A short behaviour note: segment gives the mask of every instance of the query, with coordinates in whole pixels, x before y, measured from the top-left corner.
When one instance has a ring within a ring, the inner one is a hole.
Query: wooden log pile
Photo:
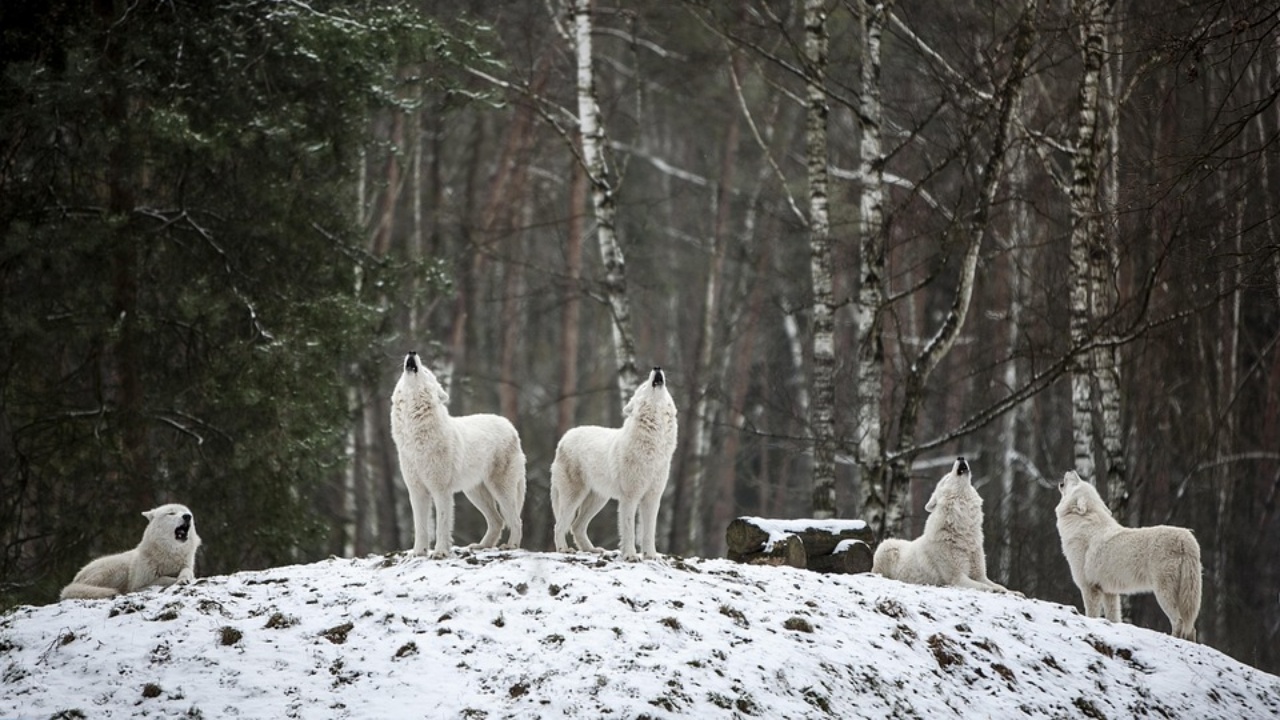
[[[783,565],[825,573],[858,573],[871,571],[875,534],[863,520],[824,520],[802,519],[782,520],[753,517],[739,517],[732,521],[726,531],[728,559],[749,564]]]

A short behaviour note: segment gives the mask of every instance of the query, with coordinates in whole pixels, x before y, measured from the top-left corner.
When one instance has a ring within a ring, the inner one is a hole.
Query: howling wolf
[[[518,548],[522,538],[521,514],[526,493],[525,458],[517,431],[505,417],[484,413],[451,418],[448,412],[449,397],[430,370],[421,363],[416,352],[409,352],[404,359],[403,372],[392,394],[391,431],[398,450],[401,471],[409,493],[415,529],[414,554],[426,554],[429,541],[428,519],[433,503],[436,510],[435,546],[428,556],[441,559],[451,554],[454,519],[453,495],[460,490],[482,512],[488,529],[475,548],[494,548],[505,526],[510,530],[505,548]]]
[[[555,520],[555,542],[557,551],[568,552],[565,534],[571,530],[578,549],[599,552],[587,536],[587,525],[611,498],[618,500],[620,548],[623,559],[635,561],[641,557],[636,550],[637,516],[641,551],[645,558],[656,558],[656,524],[660,501],[667,482],[672,458],[677,442],[677,412],[660,367],[655,367],[646,381],[639,386],[623,410],[624,420],[621,428],[581,426],[568,430],[560,441],[551,468],[551,499]]]
[[[952,471],[939,481],[925,508],[929,513],[922,536],[913,541],[886,539],[877,546],[873,561],[873,571],[886,577],[916,584],[959,587],[1000,592],[1010,592],[987,577],[982,528],[983,518],[981,498],[972,486],[970,469],[964,458],[960,457],[954,462]]]
[[[1120,622],[1120,595],[1153,591],[1160,606],[1172,622],[1172,634],[1183,639],[1196,641],[1195,623],[1200,609],[1202,588],[1200,548],[1190,530],[1169,525],[1127,529],[1115,520],[1093,485],[1083,480],[1073,471],[1067,471],[1059,485],[1061,499],[1055,509],[1062,546],[1073,580],[1081,592],[1086,615],[1090,617],[1103,616],[1114,622]]]
[[[167,504],[141,513],[149,521],[141,541],[134,549],[94,560],[79,571],[70,584],[63,588],[60,595],[61,599],[78,598],[105,598],[137,590],[151,585],[164,586],[189,583],[194,580],[194,558],[201,541],[195,530],[192,512],[181,504]]]

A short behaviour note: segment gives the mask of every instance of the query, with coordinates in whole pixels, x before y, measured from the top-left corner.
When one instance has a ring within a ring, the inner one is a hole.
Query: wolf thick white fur
[[[451,555],[454,520],[454,494],[460,491],[482,512],[488,527],[482,539],[470,547],[489,548],[496,546],[505,525],[509,532],[505,548],[519,548],[522,538],[522,511],[526,494],[525,458],[516,428],[506,418],[488,413],[453,417],[448,412],[449,397],[431,371],[421,363],[416,352],[409,352],[404,361],[403,372],[392,394],[391,429],[398,451],[402,475],[409,494],[414,523],[414,553],[440,559]],[[428,553],[431,535],[429,519],[433,504],[435,508],[435,548]]]
[[[188,508],[179,504],[167,504],[142,513],[148,521],[148,525],[138,546],[131,550],[99,558],[88,563],[60,593],[61,599],[78,598],[106,598],[133,591],[152,585],[161,586],[190,583],[194,580],[194,558],[201,541],[195,530],[193,516]]]
[[[560,440],[551,469],[551,499],[555,520],[555,542],[557,551],[568,552],[566,533],[571,531],[578,549],[586,551],[601,552],[587,537],[587,525],[610,499],[617,499],[621,555],[626,560],[639,560],[642,556],[636,552],[637,522],[640,550],[645,558],[657,558],[656,527],[660,501],[667,482],[672,458],[677,442],[677,412],[661,369],[655,367],[623,409],[624,421],[621,428],[581,426],[570,429]]]
[[[1093,485],[1083,480],[1073,471],[1067,471],[1059,485],[1061,498],[1056,508],[1057,526],[1073,580],[1081,592],[1086,615],[1090,617],[1104,616],[1115,623],[1121,621],[1120,595],[1153,591],[1159,604],[1171,621],[1173,636],[1196,641],[1195,623],[1199,613],[1202,587],[1200,548],[1191,531],[1181,527],[1165,526],[1126,529],[1116,521]]]
[[[876,549],[873,560],[873,571],[885,577],[920,585],[951,586],[998,592],[1010,592],[987,577],[982,528],[983,518],[981,498],[972,486],[970,468],[962,456],[956,460],[951,471],[939,481],[925,507],[930,514],[926,521],[923,535],[912,541],[891,538],[883,540]]]

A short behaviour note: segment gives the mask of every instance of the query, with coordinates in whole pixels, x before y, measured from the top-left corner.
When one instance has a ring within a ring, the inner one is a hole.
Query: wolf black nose
[[[654,375],[653,384],[654,387],[660,386],[665,383],[665,378],[661,367],[655,366],[654,365],[653,370]]]
[[[410,351],[406,356],[404,364],[404,370],[407,372],[417,372],[418,368],[418,353],[415,351]]]
[[[190,522],[192,518],[192,515],[188,513],[189,514],[184,514],[183,513],[182,518],[184,522]]]
[[[970,473],[969,467],[963,456],[957,458],[957,468],[956,472],[961,475]]]

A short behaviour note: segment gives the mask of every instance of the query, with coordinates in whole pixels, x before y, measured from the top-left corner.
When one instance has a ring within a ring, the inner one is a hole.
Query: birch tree
[[[810,264],[813,296],[812,343],[812,393],[809,417],[813,444],[812,481],[812,515],[820,519],[833,517],[836,512],[834,426],[834,375],[835,363],[833,271],[828,209],[827,117],[829,111],[825,86],[828,40],[826,25],[827,15],[823,0],[805,0],[805,14],[806,154],[808,177]]]
[[[1103,139],[1100,130],[1100,90],[1103,65],[1103,25],[1113,0],[1074,0],[1072,8],[1079,21],[1083,69],[1078,92],[1079,106],[1071,167],[1070,206],[1071,225],[1069,278],[1070,336],[1073,349],[1085,346],[1095,334],[1100,300],[1096,295],[1106,276],[1109,253],[1099,224],[1098,188]],[[1073,454],[1076,470],[1085,477],[1096,478],[1095,449],[1096,437],[1093,420],[1093,387],[1103,354],[1091,351],[1078,354],[1071,376]],[[1108,497],[1119,498],[1108,486]]]
[[[888,502],[884,458],[885,447],[881,424],[881,410],[883,390],[884,351],[879,316],[885,300],[885,244],[883,235],[884,159],[881,140],[883,109],[881,97],[881,39],[892,3],[866,0],[860,4],[862,33],[861,92],[858,113],[860,134],[859,151],[859,176],[861,184],[858,227],[861,244],[857,272],[860,284],[853,310],[857,349],[856,378],[858,407],[855,412],[854,429],[860,478],[859,497],[862,517],[878,532],[883,533]]]
[[[963,228],[966,244],[960,267],[960,278],[949,309],[940,326],[908,368],[899,425],[899,441],[887,496],[885,528],[896,531],[900,529],[908,509],[909,495],[905,491],[907,483],[904,460],[913,454],[917,421],[925,399],[925,388],[929,378],[954,346],[967,319],[972,298],[980,249],[986,235],[998,189],[1004,174],[1003,167],[1010,142],[1011,130],[1035,33],[1036,0],[1028,0],[1015,33],[1014,48],[1008,73],[995,95],[996,107],[995,130],[990,149],[979,174],[980,190],[975,206]]]
[[[604,154],[608,142],[596,95],[593,65],[592,34],[593,25],[592,0],[573,0],[572,12],[573,18],[572,38],[575,51],[579,131],[582,145],[582,158],[587,174],[599,245],[605,272],[603,287],[610,311],[613,342],[617,364],[617,380],[621,409],[640,380],[635,358],[635,346],[627,288],[624,256],[616,234],[616,192]]]

